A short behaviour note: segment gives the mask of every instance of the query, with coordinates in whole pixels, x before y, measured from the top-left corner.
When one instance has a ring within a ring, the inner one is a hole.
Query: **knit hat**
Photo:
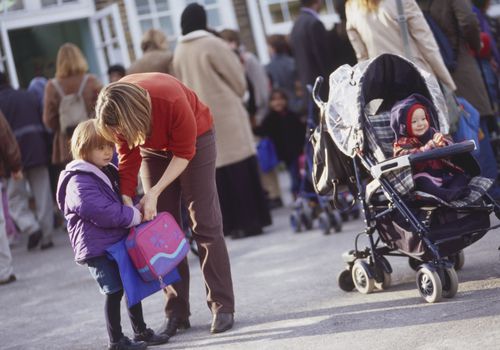
[[[207,20],[206,13],[204,7],[196,3],[192,3],[187,6],[184,10],[181,15],[181,22],[182,36],[192,32],[196,30],[205,30],[207,26]]]
[[[395,103],[391,111],[391,127],[395,133],[396,139],[403,137],[414,137],[411,128],[411,117],[414,111],[419,108],[424,109],[429,126],[429,131],[434,126],[434,122],[437,118],[437,113],[432,104],[427,98],[419,94],[413,94],[408,97]]]

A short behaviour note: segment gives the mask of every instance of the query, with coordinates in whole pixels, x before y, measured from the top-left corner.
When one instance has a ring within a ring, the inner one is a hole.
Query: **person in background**
[[[21,89],[16,90],[12,88],[8,82],[5,74],[0,72],[0,108],[3,112],[20,146],[24,173],[24,179],[18,181],[8,180],[7,189],[10,214],[21,232],[28,235],[27,250],[33,250],[40,244],[41,250],[53,247],[52,237],[54,228],[54,214],[48,167],[49,159],[49,149],[47,133],[42,121],[41,108],[38,98],[33,94]],[[30,194],[28,190],[28,184],[35,203],[35,214],[30,208],[29,204]]]
[[[143,56],[136,60],[127,70],[127,74],[153,72],[157,72],[169,74],[173,74],[173,66],[172,68],[173,55],[168,48],[169,43],[164,33],[155,29],[150,29],[144,33],[141,43],[141,48],[143,52]]]
[[[263,233],[263,227],[271,225],[271,218],[259,175],[259,167],[257,163],[254,137],[251,128],[249,118],[242,101],[246,88],[244,69],[240,61],[224,40],[216,37],[206,30],[207,19],[205,9],[200,5],[194,3],[187,6],[181,16],[182,35],[179,40],[174,56],[174,65],[175,75],[198,95],[201,101],[209,107],[214,117],[214,125],[217,136],[216,141],[217,152],[216,169],[217,186],[223,220],[224,233],[236,237],[243,237]]]
[[[142,307],[140,302],[127,309],[134,334],[134,341],[123,335],[121,325],[120,304],[124,293],[117,262],[108,258],[106,249],[118,242],[128,235],[128,229],[141,223],[142,219],[140,211],[133,206],[124,205],[120,196],[118,170],[111,162],[114,148],[114,144],[108,141],[98,134],[95,118],[79,123],[71,137],[71,150],[74,160],[68,164],[59,179],[57,193],[57,202],[67,221],[69,237],[75,256],[75,261],[81,265],[87,265],[90,273],[97,283],[102,294],[106,296],[104,311],[109,340],[109,350],[139,350],[146,349],[148,345],[159,345],[168,342],[169,337],[165,335],[156,335],[153,330],[149,329],[144,321]]]
[[[14,180],[18,181],[23,178],[21,157],[20,149],[7,121],[0,111],[0,191],[4,184],[3,179],[10,173]],[[4,285],[16,281],[16,277],[13,271],[12,262],[12,258],[6,231],[5,220],[4,221],[3,201],[0,201],[0,229],[0,285]]]
[[[281,89],[287,94],[288,108],[297,114],[303,110],[303,101],[297,96],[296,89],[298,78],[295,60],[291,55],[291,50],[284,35],[276,34],[268,37],[267,39],[270,61],[266,66],[266,71],[271,81],[272,89]]]
[[[340,18],[340,22],[337,22],[328,33],[329,35],[329,42],[331,46],[331,51],[330,56],[332,60],[331,68],[332,72],[345,63],[354,66],[357,62],[356,54],[351,44],[347,34],[346,25],[347,20],[346,16],[345,7],[346,0],[334,0],[333,4],[336,12]]]
[[[119,64],[115,64],[115,65],[110,66],[107,71],[108,77],[110,83],[115,82],[119,80],[126,75],[126,71],[123,65]]]
[[[240,58],[244,67],[246,76],[249,81],[248,88],[255,104],[254,115],[250,114],[250,118],[252,126],[259,126],[267,113],[270,88],[270,84],[269,79],[264,68],[260,63],[257,57],[252,53],[245,50],[240,41],[239,35],[235,30],[225,29],[220,32],[220,37],[226,41],[230,47]],[[263,188],[266,192],[270,209],[278,208],[283,206],[280,187],[278,179],[278,172],[276,168],[266,172],[260,171],[260,176]]]
[[[331,61],[329,57],[330,52],[328,48],[328,35],[324,26],[319,17],[319,12],[323,4],[323,0],[300,0],[301,6],[300,13],[294,23],[290,36],[290,41],[303,91],[307,93],[307,85],[313,85],[317,77],[320,76],[327,79],[330,73],[330,67]],[[328,84],[323,84],[320,93],[324,101],[328,96]]]
[[[94,113],[95,102],[102,85],[95,75],[88,73],[88,63],[80,49],[75,45],[71,43],[65,43],[59,48],[56,61],[56,69],[55,78],[49,80],[45,88],[44,103],[43,122],[48,128],[54,132],[54,137],[52,151],[52,164],[60,170],[64,169],[65,165],[71,160],[71,156],[69,146],[70,136],[61,130],[59,119],[59,107],[63,96],[58,91],[55,85],[55,81],[57,81],[65,95],[73,94],[77,93],[83,84],[82,94],[88,116],[92,117]]]
[[[358,62],[370,59],[384,53],[388,53],[405,56],[405,51],[398,16],[397,3],[392,0],[348,0],[345,5],[347,22],[346,26],[348,35],[357,57]],[[415,0],[402,0],[403,10],[407,21],[409,36],[409,46],[413,62],[420,68],[431,74],[452,91],[456,90],[455,83],[445,65],[435,39],[432,32]]]
[[[305,137],[306,126],[300,119],[298,115],[289,110],[288,105],[287,95],[284,90],[274,89],[271,93],[269,104],[269,112],[266,116],[261,125],[254,129],[254,134],[264,137],[269,137],[273,142],[275,146],[277,155],[279,160],[284,162],[290,175],[292,196],[296,197],[300,189],[300,176],[298,159],[303,149]]]

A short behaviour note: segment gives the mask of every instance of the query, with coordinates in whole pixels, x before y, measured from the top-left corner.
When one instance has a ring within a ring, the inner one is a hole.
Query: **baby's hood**
[[[395,103],[391,110],[391,118],[390,123],[391,127],[395,134],[396,139],[409,136],[406,123],[408,110],[415,104],[419,104],[423,105],[426,109],[429,116],[429,128],[435,128],[435,121],[438,120],[437,112],[430,100],[422,95],[418,94],[412,94],[406,98]]]

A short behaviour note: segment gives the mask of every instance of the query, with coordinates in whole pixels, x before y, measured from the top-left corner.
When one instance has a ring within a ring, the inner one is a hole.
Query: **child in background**
[[[60,176],[57,191],[57,202],[67,221],[67,228],[77,263],[87,265],[91,274],[99,286],[101,293],[106,296],[105,307],[105,316],[110,343],[108,349],[145,349],[149,345],[157,345],[166,343],[170,337],[156,334],[144,323],[141,302],[129,308],[128,312],[135,336],[133,342],[122,333],[120,318],[120,304],[123,294],[123,288],[117,263],[106,256],[106,249],[127,236],[130,227],[137,225],[141,222],[141,215],[138,209],[122,204],[119,188],[117,168],[111,164],[114,146],[99,135],[96,129],[95,120],[92,119],[79,124],[72,135],[71,150],[74,160],[68,164]]]
[[[391,126],[397,136],[394,145],[394,156],[398,156],[422,152],[453,144],[451,140],[432,127],[432,120],[436,120],[437,114],[430,101],[422,95],[414,94],[394,104],[391,113]],[[415,189],[434,195],[448,202],[465,197],[471,192],[467,186],[469,179],[462,169],[447,159],[434,159],[415,164],[413,168],[414,172],[413,178],[415,183]]]
[[[278,89],[274,89],[271,93],[269,105],[269,111],[260,126],[254,129],[255,134],[262,137],[268,137],[273,141],[276,151],[279,160],[285,163],[290,175],[292,185],[291,190],[293,195],[296,196],[300,188],[300,177],[298,159],[303,150],[305,134],[305,125],[296,114],[290,111],[288,107],[288,99],[286,93],[282,90]]]

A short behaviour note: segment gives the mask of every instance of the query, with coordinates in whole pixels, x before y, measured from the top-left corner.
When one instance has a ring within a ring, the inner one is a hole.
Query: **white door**
[[[118,6],[116,3],[96,12],[89,20],[100,72],[100,78],[104,83],[108,83],[107,70],[109,66],[116,64],[120,64],[127,68],[130,64],[130,60]]]
[[[8,36],[8,32],[5,26],[0,21],[0,71],[4,72],[8,76],[10,83],[14,88],[18,88],[18,79],[10,45],[10,41]]]

